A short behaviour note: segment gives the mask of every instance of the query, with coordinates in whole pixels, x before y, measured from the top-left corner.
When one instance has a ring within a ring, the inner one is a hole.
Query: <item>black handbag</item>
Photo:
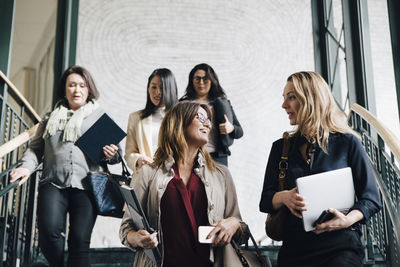
[[[89,172],[88,175],[90,186],[95,202],[96,210],[98,215],[122,218],[124,213],[123,211],[124,203],[124,199],[119,188],[121,183],[123,183],[129,186],[131,181],[131,176],[126,166],[121,156],[122,171],[122,175],[111,174],[106,164],[104,167],[104,171]]]

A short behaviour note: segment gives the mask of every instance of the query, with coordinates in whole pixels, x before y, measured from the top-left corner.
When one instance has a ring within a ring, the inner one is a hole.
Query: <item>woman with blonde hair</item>
[[[227,167],[214,162],[204,147],[208,140],[211,124],[209,119],[211,113],[207,105],[189,101],[183,101],[176,105],[167,112],[161,125],[159,137],[159,147],[156,152],[154,162],[150,165],[145,165],[135,178],[133,187],[144,210],[151,227],[158,230],[152,234],[143,229],[135,229],[133,222],[129,215],[125,214],[121,224],[120,237],[123,244],[136,252],[134,266],[155,266],[142,250],[159,246],[163,259],[163,266],[222,266],[222,256],[225,245],[229,244],[232,238],[240,242],[246,235],[242,230],[241,220],[234,183]],[[198,226],[215,226],[208,236],[212,240],[212,244],[198,243]]]
[[[381,209],[381,202],[374,175],[367,156],[356,133],[348,125],[344,113],[339,110],[328,86],[321,76],[314,72],[303,71],[289,75],[283,94],[284,101],[281,107],[288,113],[290,124],[298,126],[290,134],[290,148],[288,156],[288,168],[286,172],[286,190],[278,191],[278,166],[282,155],[283,139],[276,140],[272,146],[265,174],[264,184],[260,204],[260,212],[275,213],[279,209],[284,208],[290,211],[285,223],[285,230],[283,236],[283,244],[278,255],[278,266],[362,266],[364,250],[360,240],[361,232],[361,223],[367,223],[370,217]],[[351,166],[357,200],[348,212],[341,212],[335,209],[328,209],[333,218],[316,226],[316,230],[309,232],[304,232],[301,212],[307,209],[306,200],[297,192],[296,179],[303,176],[319,173]]]

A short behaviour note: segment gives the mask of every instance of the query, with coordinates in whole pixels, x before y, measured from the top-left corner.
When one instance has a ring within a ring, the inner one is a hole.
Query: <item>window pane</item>
[[[369,20],[370,26],[372,59],[376,102],[377,116],[380,122],[381,122],[393,132],[398,139],[400,139],[400,130],[398,110],[393,66],[392,55],[392,51],[387,6],[387,2],[380,0],[368,0],[368,6]]]

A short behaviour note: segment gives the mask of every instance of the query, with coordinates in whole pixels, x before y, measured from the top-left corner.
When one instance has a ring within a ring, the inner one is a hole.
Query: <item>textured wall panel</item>
[[[231,147],[232,155],[228,160],[236,185],[243,219],[249,224],[256,238],[264,235],[264,222],[266,216],[258,211],[258,207],[267,159],[272,142],[279,137],[283,131],[289,129],[287,117],[281,107],[283,86],[288,75],[297,70],[313,70],[313,53],[310,0],[270,0],[224,1],[210,0],[198,1],[180,0],[158,1],[151,0],[141,1],[113,0],[80,0],[77,63],[87,67],[93,75],[101,93],[100,103],[122,128],[126,129],[128,114],[144,107],[147,78],[154,68],[169,67],[176,75],[180,97],[185,89],[189,71],[195,64],[206,62],[213,66],[219,76],[222,85],[231,100],[236,113],[244,129],[244,136]],[[119,246],[118,236],[119,220],[99,217],[92,240],[92,246]]]

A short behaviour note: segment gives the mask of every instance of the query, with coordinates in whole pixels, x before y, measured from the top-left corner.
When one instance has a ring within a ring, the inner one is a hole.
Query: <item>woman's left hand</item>
[[[228,217],[230,218],[223,219],[219,221],[212,231],[208,234],[207,239],[212,238],[213,242],[212,241],[212,245],[217,246],[223,246],[229,244],[231,241],[232,237],[240,226],[240,221],[238,218],[232,217]]]
[[[225,135],[229,134],[234,131],[234,127],[229,121],[226,115],[227,114],[224,114],[225,122],[226,123],[223,123],[219,124],[219,129],[221,134],[227,134]]]
[[[349,214],[345,214],[335,209],[331,208],[327,210],[335,216],[330,220],[320,224],[317,224],[316,228],[313,232],[317,234],[321,234],[321,233],[333,231],[347,228],[359,221],[364,217],[362,213],[358,210],[352,210]]]
[[[103,147],[103,152],[106,157],[107,158],[109,158],[107,159],[114,157],[118,150],[118,147],[116,145],[112,144],[108,145],[107,145]]]

